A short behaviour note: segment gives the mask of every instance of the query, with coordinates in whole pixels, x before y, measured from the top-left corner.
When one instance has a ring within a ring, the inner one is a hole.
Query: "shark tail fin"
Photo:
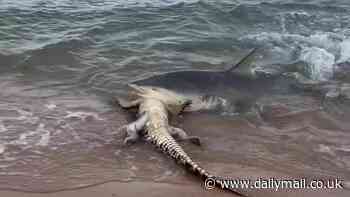
[[[254,59],[254,55],[258,49],[259,48],[254,48],[237,63],[235,64],[226,71],[227,72],[234,72],[247,73],[247,72],[250,73],[251,71],[251,63],[253,60]]]

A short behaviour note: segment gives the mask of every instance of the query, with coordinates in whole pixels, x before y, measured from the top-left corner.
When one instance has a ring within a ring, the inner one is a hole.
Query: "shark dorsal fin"
[[[253,61],[255,52],[256,52],[258,48],[254,48],[237,63],[235,64],[225,72],[229,72],[246,73],[244,74],[251,73],[252,71],[251,65],[252,66],[251,62]]]

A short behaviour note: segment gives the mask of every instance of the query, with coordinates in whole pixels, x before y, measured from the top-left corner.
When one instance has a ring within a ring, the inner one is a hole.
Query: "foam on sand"
[[[6,148],[5,145],[4,145],[0,143],[0,154],[4,153]]]

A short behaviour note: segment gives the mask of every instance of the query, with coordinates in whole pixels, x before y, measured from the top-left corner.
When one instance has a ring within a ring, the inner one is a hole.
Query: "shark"
[[[256,103],[258,99],[265,95],[278,94],[283,94],[295,92],[294,84],[301,81],[296,80],[296,75],[283,73],[289,73],[294,65],[286,65],[278,66],[278,69],[270,69],[270,71],[254,68],[253,61],[258,49],[254,48],[237,63],[232,66],[228,69],[222,70],[184,70],[157,74],[150,77],[136,80],[131,82],[131,84],[139,85],[160,87],[183,94],[189,97],[194,101],[192,105],[185,110],[189,111],[212,110],[223,108],[232,107],[232,111],[237,112],[245,112],[250,110]]]

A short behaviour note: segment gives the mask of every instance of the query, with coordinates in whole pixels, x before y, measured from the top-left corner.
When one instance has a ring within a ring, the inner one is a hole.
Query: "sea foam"
[[[309,67],[308,69],[311,79],[315,80],[326,81],[332,78],[333,74],[333,66],[335,62],[335,58],[333,54],[330,53],[324,49],[316,47],[309,47],[304,49],[303,49],[301,53],[300,59],[308,63]]]

